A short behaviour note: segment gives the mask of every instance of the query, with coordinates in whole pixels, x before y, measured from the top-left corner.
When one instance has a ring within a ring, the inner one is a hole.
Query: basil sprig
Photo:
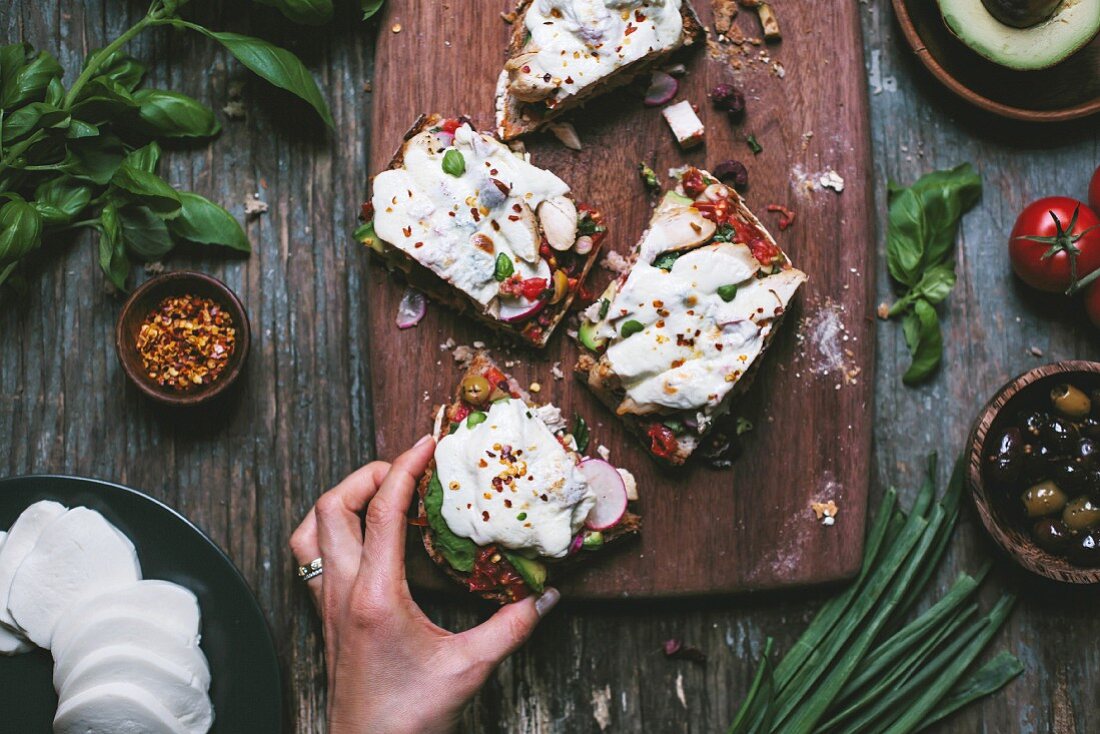
[[[944,301],[956,283],[954,251],[955,239],[962,216],[977,204],[982,192],[982,179],[968,162],[951,169],[928,173],[908,188],[890,182],[887,242],[887,262],[890,275],[904,292],[889,310],[889,317],[902,317],[903,332],[911,357],[911,364],[903,377],[904,384],[914,385],[930,377],[941,363],[943,340],[935,305]]]
[[[124,47],[144,30],[161,26],[193,30],[221,43],[244,65],[269,82],[302,98],[331,126],[334,122],[318,87],[301,61],[288,51],[257,38],[213,31],[180,18],[177,11],[187,0],[154,0],[145,16],[102,49],[90,53],[70,88],[63,84],[64,69],[52,55],[20,43],[0,46],[0,285],[16,276],[22,259],[40,247],[45,239],[59,232],[89,227],[99,232],[98,262],[112,284],[123,291],[134,262],[161,259],[181,242],[219,246],[246,253],[251,249],[242,226],[228,211],[196,194],[178,190],[157,174],[160,155],[159,139],[207,139],[221,130],[213,111],[193,98],[172,90],[140,88],[146,71],[142,62],[125,54]],[[310,5],[322,10],[326,0],[278,0],[289,6]]]

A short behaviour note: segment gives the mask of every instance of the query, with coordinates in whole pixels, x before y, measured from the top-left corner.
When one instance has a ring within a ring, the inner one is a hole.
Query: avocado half
[[[950,31],[975,52],[997,64],[1017,70],[1038,70],[1054,66],[1085,46],[1100,32],[1100,0],[1064,0],[1047,19],[1027,28],[1017,28],[1001,22],[989,12],[982,0],[938,0],[941,15]]]

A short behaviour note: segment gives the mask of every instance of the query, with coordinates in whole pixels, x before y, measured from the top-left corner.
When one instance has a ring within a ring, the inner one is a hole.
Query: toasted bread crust
[[[539,348],[544,347],[570,308],[579,288],[568,293],[559,303],[551,305],[553,316],[536,341],[525,337],[520,330],[487,314],[478,302],[462,291],[453,287],[428,268],[422,265],[407,253],[375,235],[382,248],[369,248],[373,256],[378,259],[392,272],[400,271],[411,285],[427,294],[431,299],[460,313],[466,313],[474,319],[495,331]],[[402,169],[408,142],[418,134],[442,122],[444,118],[437,113],[420,115],[403,137],[403,141],[390,162],[389,169]],[[578,283],[584,283],[600,255],[601,247],[595,246],[586,257],[578,278]],[[460,115],[459,119],[472,125],[468,117]]]
[[[689,0],[684,0],[681,9],[683,28],[679,43],[670,48],[657,51],[618,68],[608,75],[561,101],[552,111],[542,111],[513,97],[507,90],[508,76],[504,71],[498,81],[496,106],[498,135],[503,141],[509,141],[538,130],[559,117],[589,100],[630,82],[648,70],[662,62],[681,47],[693,45],[705,37],[705,31]],[[521,51],[525,43],[526,29],[524,18],[534,0],[521,0],[516,7],[513,31],[507,51],[509,59],[516,57]]]
[[[435,563],[440,566],[447,575],[463,587],[468,588],[469,575],[453,568],[435,546],[433,530],[426,522],[420,529],[425,550]],[[603,533],[605,546],[637,534],[641,527],[641,516],[628,511],[620,523]],[[598,553],[582,552],[548,564],[548,583],[571,569],[583,564]],[[431,479],[435,471],[434,457],[417,485],[419,517],[426,520],[424,502]],[[470,361],[466,374],[481,374],[488,368],[496,365],[484,352],[480,352]],[[477,592],[482,598],[502,604],[513,601],[503,590]],[[529,395],[518,386],[514,379],[508,376],[510,387],[526,401],[530,401]],[[456,387],[455,398],[452,404],[460,403],[460,388]],[[447,406],[437,406],[436,414]]]

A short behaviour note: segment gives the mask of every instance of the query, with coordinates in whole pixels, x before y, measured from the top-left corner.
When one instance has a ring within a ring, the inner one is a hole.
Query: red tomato
[[[1092,177],[1089,188],[1088,200],[1093,212],[1100,215],[1100,166],[1098,166]]]
[[[529,300],[536,300],[547,288],[547,279],[541,278],[530,278],[523,281],[521,289],[523,296]]]
[[[453,135],[457,129],[462,125],[462,120],[455,118],[447,118],[440,126],[442,131]]]
[[[660,423],[655,423],[650,425],[646,432],[651,440],[651,450],[653,454],[659,457],[667,459],[673,455],[678,447],[675,435],[672,430]]]
[[[1095,228],[1100,222],[1096,213],[1081,202],[1068,197],[1047,197],[1031,203],[1020,213],[1009,239],[1009,254],[1014,271],[1028,285],[1047,292],[1065,292],[1073,280],[1071,269],[1071,256],[1076,258],[1076,278],[1079,279],[1100,268],[1100,229]]]

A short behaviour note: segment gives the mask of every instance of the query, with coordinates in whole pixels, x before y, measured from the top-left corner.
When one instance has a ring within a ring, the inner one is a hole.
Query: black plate
[[[211,697],[215,708],[215,722],[210,734],[274,734],[281,731],[281,683],[276,653],[265,618],[243,577],[224,553],[197,528],[169,507],[132,489],[102,481],[72,477],[36,476],[0,480],[0,529],[8,529],[24,508],[38,500],[51,499],[70,507],[85,506],[100,512],[130,538],[138,551],[144,578],[169,580],[191,589],[198,596],[202,613],[202,648],[212,669]],[[3,703],[0,730],[25,734],[50,733],[57,700],[52,685],[52,660],[47,652],[38,650],[24,655],[0,659],[0,699]]]

